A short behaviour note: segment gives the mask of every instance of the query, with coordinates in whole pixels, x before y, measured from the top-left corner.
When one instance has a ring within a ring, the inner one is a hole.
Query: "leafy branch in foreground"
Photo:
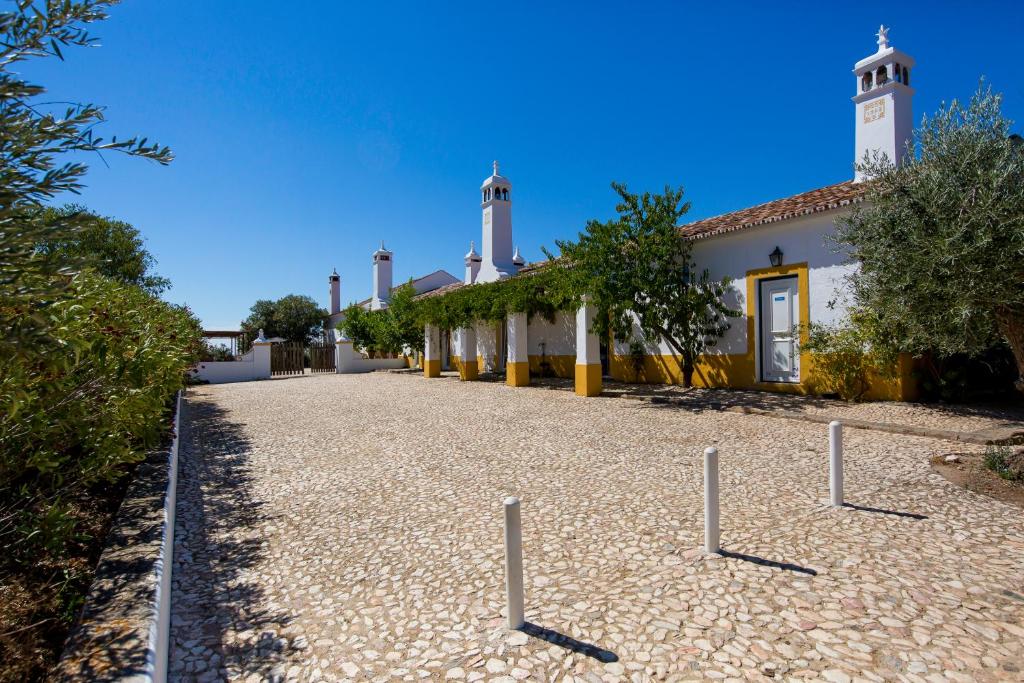
[[[61,47],[94,45],[95,41],[83,25],[106,18],[105,9],[115,3],[111,0],[90,0],[41,3],[19,0],[12,11],[0,13],[0,292],[5,304],[0,314],[0,355],[44,353],[51,336],[44,308],[63,295],[72,275],[84,264],[38,250],[40,244],[71,240],[82,227],[79,214],[42,213],[43,203],[64,192],[77,193],[88,167],[80,161],[59,161],[67,153],[116,151],[166,164],[174,158],[169,149],[140,138],[106,140],[96,134],[97,126],[104,121],[103,108],[92,104],[74,104],[57,111],[39,100],[46,90],[12,71],[13,65],[31,58],[63,57]]]

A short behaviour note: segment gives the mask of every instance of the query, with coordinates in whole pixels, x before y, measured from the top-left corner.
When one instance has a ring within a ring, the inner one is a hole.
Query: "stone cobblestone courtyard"
[[[828,430],[819,424],[610,398],[581,399],[565,391],[379,373],[368,375],[331,375],[192,388],[184,410],[172,602],[171,680],[474,680],[584,681],[718,679],[973,681],[1024,680],[1024,514],[1015,508],[952,485],[929,468],[929,458],[956,450],[978,452],[984,447],[857,429],[846,429],[846,509],[828,508]],[[504,630],[502,498],[521,496],[527,614],[533,635]],[[710,444],[720,448],[723,558],[702,556],[702,449]]]

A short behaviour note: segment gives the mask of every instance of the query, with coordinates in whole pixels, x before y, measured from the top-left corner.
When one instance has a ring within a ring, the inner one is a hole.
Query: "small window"
[[[872,85],[872,76],[871,72],[868,72],[863,75],[862,80],[861,86],[863,91],[867,91],[871,89]]]
[[[910,85],[909,74],[907,67],[903,67],[902,71],[903,81],[904,85],[908,86]]]
[[[888,82],[888,77],[887,70],[885,66],[880,66],[876,72],[876,86],[882,86]]]
[[[894,77],[897,82],[902,82],[902,76],[901,65],[898,63],[896,63],[894,71]]]
[[[502,192],[502,198],[504,201],[508,201],[508,189],[503,189]]]

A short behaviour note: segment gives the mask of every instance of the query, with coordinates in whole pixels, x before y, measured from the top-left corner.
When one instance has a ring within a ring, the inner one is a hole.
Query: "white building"
[[[680,237],[694,241],[694,260],[716,280],[726,275],[733,281],[727,302],[742,313],[712,351],[700,358],[693,381],[697,386],[755,388],[776,391],[803,392],[811,391],[811,362],[793,331],[808,323],[837,323],[847,314],[846,276],[856,267],[843,254],[835,253],[826,238],[835,231],[835,221],[864,199],[865,191],[858,173],[853,179],[681,226]],[[515,387],[529,382],[529,374],[547,373],[576,379],[577,394],[599,394],[602,374],[629,381],[680,382],[680,363],[662,340],[641,340],[647,352],[638,368],[627,345],[602,343],[589,332],[594,310],[586,304],[578,311],[561,312],[553,322],[538,318],[527,320],[523,314],[510,316],[504,325],[476,325],[451,332],[428,328],[424,367],[426,376],[435,376],[448,365],[458,366],[462,379],[475,379],[479,371],[506,371],[507,382]],[[888,45],[887,28],[879,29],[876,52],[854,64],[855,162],[878,152],[899,163],[903,160],[912,131],[912,89],[910,85],[914,59]],[[482,254],[477,254],[473,245],[465,258],[466,277],[424,296],[440,295],[457,288],[515,277],[525,264],[512,250],[511,181],[498,173],[496,161],[493,174],[482,183]],[[869,397],[887,399],[909,399],[914,393],[908,357],[902,359],[894,380],[873,379]]]
[[[393,289],[393,273],[394,253],[386,248],[382,240],[379,248],[372,253],[372,296],[357,303],[361,307],[368,310],[379,310],[387,308]],[[341,279],[336,270],[329,277],[329,290],[330,306],[327,324],[328,335],[332,340],[336,337],[335,332],[336,327],[344,318],[344,310],[341,304]],[[426,293],[459,281],[456,277],[444,270],[438,270],[410,281],[417,294]]]

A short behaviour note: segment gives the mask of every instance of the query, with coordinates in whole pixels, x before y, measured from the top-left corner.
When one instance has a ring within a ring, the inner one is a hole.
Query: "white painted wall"
[[[268,343],[256,343],[248,353],[243,355],[239,361],[200,362],[192,372],[197,378],[212,383],[226,383],[270,379],[271,371],[270,350],[272,346]]]
[[[336,346],[336,374],[344,374],[365,373],[380,369],[398,369],[406,367],[406,362],[403,358],[391,359],[372,359],[353,349],[351,341],[337,341]]]
[[[541,356],[541,343],[546,343],[545,352],[547,356],[576,356],[576,311],[556,313],[554,322],[549,322],[542,316],[536,315],[531,318],[528,325],[527,338],[528,354],[532,355]]]
[[[857,266],[847,263],[846,254],[836,253],[825,236],[835,230],[835,220],[849,210],[842,209],[802,217],[695,241],[693,255],[699,269],[707,268],[712,278],[730,277],[734,281],[725,299],[730,307],[743,311],[743,316],[731,319],[731,328],[710,352],[717,354],[745,354],[748,349],[747,330],[746,271],[770,267],[769,255],[777,245],[783,253],[783,265],[806,262],[808,267],[809,306],[811,322],[831,324],[842,320],[849,305],[847,277]],[[663,342],[658,345],[646,344],[649,354],[671,354],[670,348]],[[628,344],[616,343],[616,354],[628,354]]]

